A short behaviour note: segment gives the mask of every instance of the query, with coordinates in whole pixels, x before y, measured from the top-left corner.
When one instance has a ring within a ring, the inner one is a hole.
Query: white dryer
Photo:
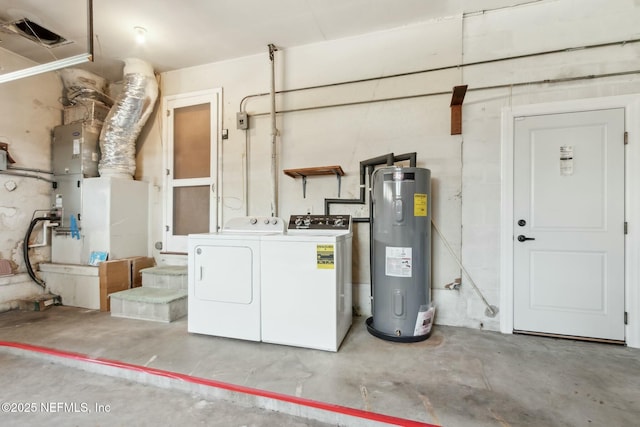
[[[351,218],[347,215],[292,215],[289,221],[287,234],[264,236],[261,243],[262,247],[262,341],[267,342],[336,352],[352,324],[352,242]]]
[[[188,332],[256,341],[261,341],[261,248],[260,243],[261,237],[271,234],[284,234],[285,222],[279,218],[271,217],[242,217],[229,220],[220,233],[192,234],[188,236]]]

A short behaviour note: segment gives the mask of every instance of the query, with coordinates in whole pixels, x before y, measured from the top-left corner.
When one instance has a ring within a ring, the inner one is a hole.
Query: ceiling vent
[[[9,31],[32,41],[40,45],[48,48],[52,48],[66,44],[71,42],[60,35],[26,18],[24,18],[19,20],[8,23],[2,25],[2,29]]]

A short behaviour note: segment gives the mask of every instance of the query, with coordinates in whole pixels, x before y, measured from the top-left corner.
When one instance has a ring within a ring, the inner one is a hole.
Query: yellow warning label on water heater
[[[335,252],[333,244],[317,244],[317,269],[335,269]]]
[[[427,194],[414,193],[414,216],[418,217],[419,216],[427,216]]]

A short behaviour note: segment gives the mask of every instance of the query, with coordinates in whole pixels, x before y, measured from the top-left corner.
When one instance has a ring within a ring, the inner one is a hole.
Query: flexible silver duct
[[[151,65],[142,60],[134,58],[125,59],[124,74],[124,86],[114,105],[109,112],[105,120],[100,136],[101,159],[98,168],[101,176],[113,176],[132,180],[136,169],[136,140],[141,130],[152,111],[158,95],[158,85]]]
[[[108,107],[112,106],[112,102],[107,95],[107,80],[95,74],[85,70],[74,68],[69,68],[58,71],[63,84],[63,90],[62,103],[66,106],[87,102],[99,102]]]

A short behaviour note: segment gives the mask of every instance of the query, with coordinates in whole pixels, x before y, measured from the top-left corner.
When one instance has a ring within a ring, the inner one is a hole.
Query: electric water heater
[[[367,320],[368,331],[373,335],[386,340],[402,342],[414,342],[426,339],[430,335],[433,317],[433,311],[430,299],[431,265],[431,193],[430,170],[412,167],[384,167],[374,171],[372,178],[371,247],[372,312],[373,316]]]

